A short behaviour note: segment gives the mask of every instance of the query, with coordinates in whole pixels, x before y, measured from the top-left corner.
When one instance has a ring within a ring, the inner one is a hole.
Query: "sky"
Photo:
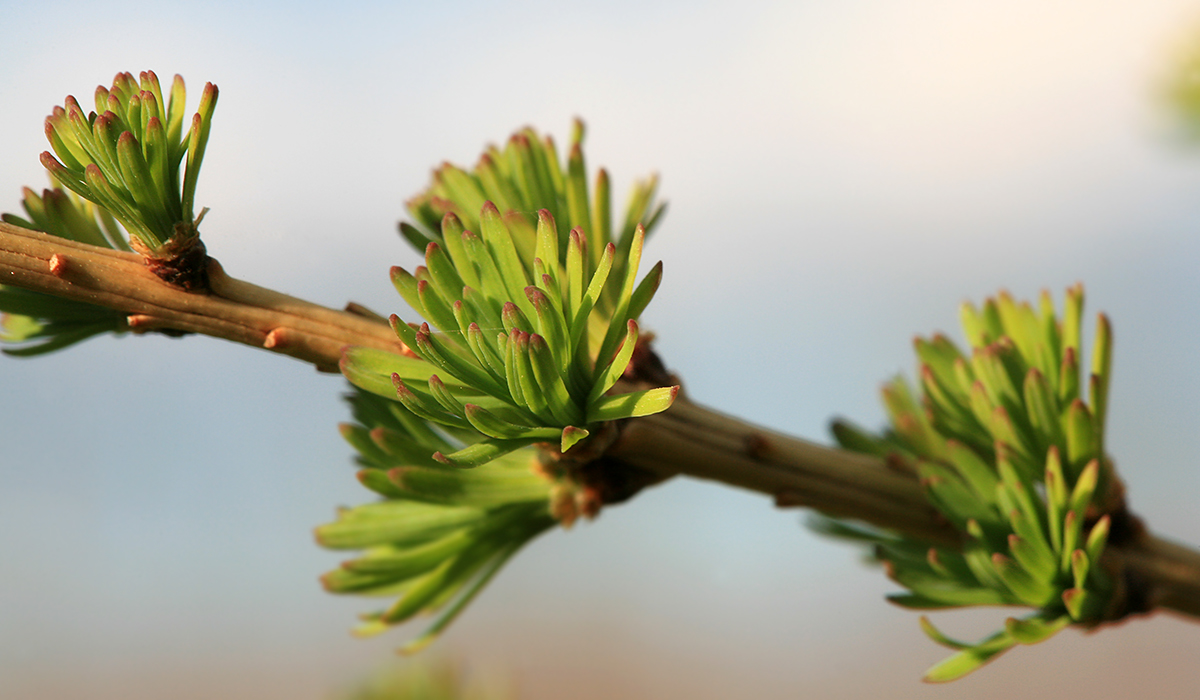
[[[1116,344],[1109,444],[1135,509],[1161,534],[1198,545],[1200,367],[1192,361],[1200,334],[1200,151],[1177,139],[1160,93],[1178,50],[1200,27],[1200,13],[1188,2],[886,2],[348,3],[335,10],[318,3],[1,3],[9,33],[0,47],[0,211],[18,211],[21,186],[44,187],[42,118],[69,93],[84,98],[120,70],[183,74],[195,99],[206,80],[222,90],[196,201],[211,208],[202,228],[209,251],[234,276],[336,308],[351,299],[385,313],[406,311],[387,279],[387,268],[419,262],[395,233],[405,202],[444,160],[469,166],[483,147],[528,124],[565,142],[574,116],[586,119],[588,163],[608,167],[618,193],[655,171],[670,210],[645,255],[665,263],[664,283],[644,318],[664,359],[698,402],[773,428],[824,442],[833,416],[880,426],[879,385],[913,369],[912,336],[957,331],[957,306],[1007,288],[1020,298],[1085,282],[1089,315],[1103,309],[1114,322]],[[345,633],[371,601],[329,597],[315,579],[339,559],[315,546],[310,529],[332,518],[335,506],[368,501],[335,424],[348,418],[341,380],[285,359],[204,338],[106,337],[46,358],[0,361],[0,696],[30,698],[322,698],[388,659],[410,630],[365,643]],[[775,510],[764,497],[678,478],[567,532],[551,532],[521,552],[432,652],[511,676],[527,698],[690,697],[1004,697],[1036,687],[1045,695],[1192,697],[1200,679],[1200,627],[1162,615],[1091,635],[1070,630],[1037,649],[1021,649],[948,690],[917,681],[943,651],[920,634],[915,616],[883,602],[895,586],[851,549],[807,533],[801,512]],[[986,635],[1009,613],[988,609],[938,619],[952,635]]]

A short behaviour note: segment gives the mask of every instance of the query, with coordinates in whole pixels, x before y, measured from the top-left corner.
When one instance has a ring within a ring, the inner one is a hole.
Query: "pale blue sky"
[[[665,261],[665,281],[646,317],[666,361],[701,403],[819,441],[834,414],[878,425],[877,386],[894,373],[912,371],[911,336],[956,328],[956,305],[1006,287],[1022,297],[1084,280],[1091,310],[1110,313],[1117,341],[1110,447],[1130,487],[1131,504],[1161,532],[1200,543],[1197,344],[1200,340],[1200,154],[1173,145],[1155,93],[1175,47],[1200,20],[1190,2],[982,2],[840,3],[359,3],[333,10],[315,3],[214,3],[203,8],[121,3],[1,3],[8,31],[0,49],[0,210],[16,211],[21,185],[41,186],[42,117],[69,92],[84,98],[119,70],[183,73],[195,95],[207,79],[222,89],[197,202],[212,209],[203,228],[210,251],[233,275],[336,307],[351,298],[387,313],[404,309],[385,276],[388,266],[417,261],[394,233],[404,203],[442,159],[470,165],[481,147],[529,123],[564,140],[573,115],[587,119],[589,164],[609,166],[621,193],[633,179],[657,170],[671,209],[647,256]],[[338,559],[313,545],[309,532],[340,504],[367,501],[334,425],[345,418],[340,381],[282,359],[204,339],[108,338],[39,361],[0,360],[0,695],[43,698],[320,698],[404,639],[356,642],[343,632],[371,602],[323,595],[314,578]],[[941,653],[918,632],[915,617],[881,601],[890,584],[847,549],[818,540],[759,497],[686,482],[666,484],[570,533],[550,533],[517,558],[443,643],[443,649],[513,670],[533,697],[796,697],[933,697],[916,679]],[[1037,650],[1020,650],[957,689],[976,698],[1003,697],[1031,677],[1052,691],[1090,682],[1115,697],[1157,681],[1156,697],[1189,697],[1199,682],[1200,629],[1162,618],[1092,637],[1071,633]],[[949,625],[966,636],[985,633],[1004,613],[994,612]],[[1113,661],[1143,651],[1137,670]]]

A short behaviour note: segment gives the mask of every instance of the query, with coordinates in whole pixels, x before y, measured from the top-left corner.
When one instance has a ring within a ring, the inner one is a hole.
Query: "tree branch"
[[[832,516],[857,520],[939,545],[958,548],[961,537],[929,503],[915,474],[881,459],[822,446],[747,423],[691,402],[682,394],[670,409],[662,413],[629,421],[607,455],[666,477],[677,474],[716,481],[771,496],[780,507],[805,506]],[[1135,527],[1126,539],[1112,538],[1105,552],[1105,566],[1119,581],[1120,598],[1112,613],[1114,619],[1162,608],[1200,619],[1200,551],[1152,535],[1134,518]]]
[[[693,403],[681,394],[668,411],[630,421],[607,454],[658,473],[677,473],[716,481],[773,496],[779,506],[809,506],[831,515],[858,519],[880,527],[901,531],[916,538],[957,546],[959,536],[931,507],[914,475],[889,466],[881,459],[822,446],[761,428]]]
[[[148,271],[139,255],[84,244],[0,223],[0,283],[91,303],[126,313],[130,330],[173,330],[200,333],[292,356],[329,371],[335,370],[344,347],[353,345],[409,353],[386,324],[352,313],[329,309],[228,277],[214,260],[210,262],[211,293],[189,293],[168,285]],[[879,459],[829,448],[761,428],[701,406],[681,395],[667,412],[628,421],[606,455],[666,477],[681,473],[771,495],[779,506],[806,506],[834,516],[856,519],[942,545],[956,546],[960,539],[926,499],[915,474]],[[1200,551],[1164,540],[1141,529],[1124,541],[1111,543],[1106,552],[1107,565],[1122,578],[1135,602],[1130,613],[1163,608],[1200,619]]]
[[[329,309],[229,277],[214,259],[209,262],[210,293],[191,293],[169,285],[149,271],[140,255],[88,245],[0,222],[0,284],[7,284],[110,308],[128,314],[127,321],[130,331],[171,330],[199,333],[277,352],[309,362],[326,371],[335,371],[343,348],[349,345],[368,346],[393,352],[408,352],[387,325],[349,312]]]

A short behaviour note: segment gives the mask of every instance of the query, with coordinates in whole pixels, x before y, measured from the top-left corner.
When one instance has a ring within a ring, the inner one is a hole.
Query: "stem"
[[[1147,533],[1127,545],[1110,549],[1129,574],[1131,579],[1145,586],[1145,606],[1146,610],[1165,609],[1200,619],[1200,552],[1193,547],[1184,546]]]
[[[309,362],[324,370],[334,370],[346,345],[367,346],[404,354],[409,352],[386,324],[357,314],[329,309],[228,277],[215,261],[209,261],[210,294],[189,293],[170,286],[148,271],[139,255],[84,244],[0,223],[0,282],[127,312],[131,330],[173,330],[200,333],[282,353]],[[756,426],[698,405],[681,395],[667,412],[627,421],[606,456],[665,477],[681,474],[711,480],[771,495],[779,506],[806,506],[836,516],[859,520],[937,544],[956,546],[960,537],[927,502],[916,475],[876,458],[825,447]],[[1127,540],[1110,544],[1104,555],[1114,571],[1121,572],[1136,601],[1135,612],[1160,608],[1200,619],[1200,551],[1164,540],[1142,530]]]
[[[210,293],[190,293],[167,284],[152,273],[138,254],[88,245],[0,222],[0,282],[70,299],[87,302],[128,313],[127,324],[132,331],[169,330],[200,333],[282,353],[315,364],[320,370],[335,371],[343,348],[349,345],[367,346],[400,353],[408,352],[387,325],[355,314],[329,309],[228,277],[216,260],[209,260]]]
[[[960,535],[938,514],[925,497],[915,474],[890,466],[885,460],[826,447],[765,429],[693,403],[681,394],[666,412],[629,421],[607,455],[666,477],[678,474],[720,482],[772,496],[778,506],[805,506],[836,517],[858,520],[938,545],[960,546]],[[1125,541],[1109,543],[1104,556],[1112,572],[1124,579],[1126,599],[1117,616],[1163,609],[1200,619],[1200,550],[1165,540],[1140,528]]]
[[[958,545],[959,536],[930,505],[914,475],[888,466],[883,460],[864,455],[833,449],[764,429],[691,402],[682,394],[668,411],[629,422],[608,454],[643,468],[666,475],[685,474],[771,495],[779,506],[807,506],[834,516],[851,518],[941,544]]]

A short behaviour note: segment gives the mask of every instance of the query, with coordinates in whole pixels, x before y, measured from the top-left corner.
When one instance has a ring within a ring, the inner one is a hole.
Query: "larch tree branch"
[[[355,346],[403,354],[409,351],[385,323],[354,313],[326,308],[229,277],[215,260],[209,261],[210,292],[187,292],[168,284],[149,271],[140,255],[80,243],[0,222],[0,279],[5,284],[101,306],[127,314],[130,331],[174,331],[207,335],[291,356],[325,371],[335,371],[345,348]],[[832,516],[852,519],[935,543],[957,547],[961,537],[929,503],[914,472],[886,460],[824,446],[759,427],[696,404],[683,394],[663,413],[624,420],[605,455],[663,478],[679,475],[714,481],[771,496],[780,507],[804,506]],[[1200,551],[1154,536],[1138,525],[1124,540],[1114,540],[1106,552],[1106,566],[1125,582],[1127,614],[1163,609],[1200,619]]]
[[[635,184],[623,224],[613,220],[609,177],[602,168],[590,187],[582,151],[583,125],[577,121],[564,164],[552,139],[527,128],[484,153],[471,172],[447,163],[435,170],[431,186],[405,204],[416,223],[401,222],[400,232],[426,259],[412,271],[392,267],[391,283],[424,322],[384,319],[354,305],[335,311],[228,277],[201,242],[194,195],[219,91],[208,83],[185,135],[184,81],[176,75],[168,101],[155,73],[122,73],[96,91],[96,112],[86,113],[72,96],[46,119],[50,145],[40,159],[57,183],[75,192],[25,190],[27,220],[7,213],[0,228],[0,305],[9,314],[7,341],[42,341],[9,352],[38,355],[111,331],[205,334],[295,357],[350,380],[352,418],[341,433],[356,450],[361,484],[383,499],[348,509],[315,531],[322,546],[359,552],[321,579],[330,592],[383,595],[393,600],[385,609],[362,616],[356,634],[374,635],[426,613],[438,615],[426,632],[403,648],[415,652],[437,637],[518,550],[545,531],[596,513],[674,475],[689,475],[765,494],[780,506],[806,506],[824,515],[813,523],[827,534],[866,542],[904,592],[888,596],[896,604],[923,610],[982,605],[1021,606],[1035,611],[976,643],[955,642],[923,619],[926,636],[955,652],[925,675],[937,683],[963,677],[1012,647],[1040,642],[1071,625],[1094,627],[1161,608],[1200,618],[1200,552],[1154,537],[1126,507],[1123,485],[1104,447],[1112,361],[1112,328],[1101,313],[1086,369],[1082,352],[1083,286],[1068,288],[1061,315],[1047,292],[1035,306],[1005,294],[961,309],[968,352],[943,336],[917,339],[920,392],[898,377],[883,389],[890,427],[880,435],[835,422],[836,450],[745,423],[692,402],[656,356],[637,322],[662,282],[661,262],[638,278],[644,242],[663,214],[655,176]]]

